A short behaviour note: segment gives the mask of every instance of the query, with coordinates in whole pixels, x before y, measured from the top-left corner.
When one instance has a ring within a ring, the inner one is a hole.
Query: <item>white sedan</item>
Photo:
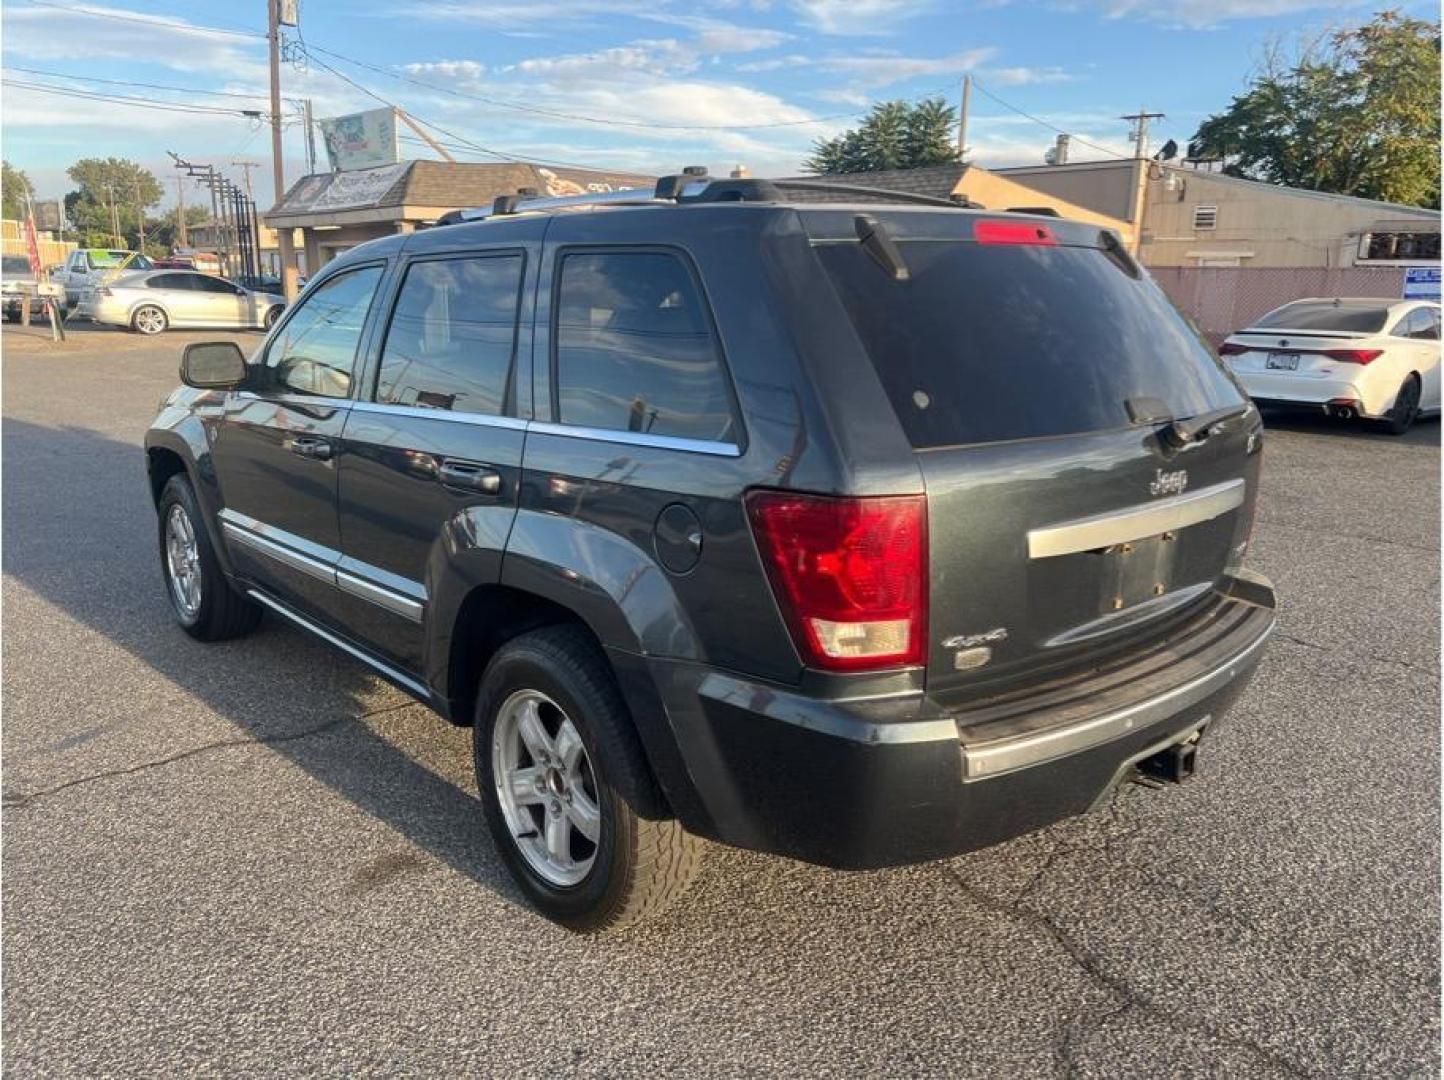
[[[1311,298],[1295,301],[1266,314],[1251,327],[1231,335],[1218,351],[1258,405],[1319,406],[1329,415],[1382,421],[1393,434],[1403,434],[1418,416],[1440,411],[1440,304],[1420,301],[1392,301],[1375,298]]]
[[[83,294],[76,314],[99,323],[127,327],[144,334],[157,334],[171,327],[246,328],[270,329],[286,305],[281,295],[247,289],[221,278],[193,271],[154,270],[124,274]]]

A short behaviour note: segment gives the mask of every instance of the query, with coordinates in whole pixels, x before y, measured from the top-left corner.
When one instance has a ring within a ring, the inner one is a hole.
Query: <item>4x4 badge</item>
[[[1179,494],[1185,490],[1188,482],[1187,470],[1166,471],[1158,469],[1155,478],[1149,485],[1149,490],[1152,495]]]

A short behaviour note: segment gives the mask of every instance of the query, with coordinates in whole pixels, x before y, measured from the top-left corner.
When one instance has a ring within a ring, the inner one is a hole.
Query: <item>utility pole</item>
[[[284,174],[280,82],[280,0],[266,0],[268,11],[268,31],[270,78],[270,109],[271,113],[274,199],[278,205],[286,193]],[[288,304],[293,303],[297,295],[297,271],[290,228],[282,226],[276,230],[281,262],[282,290]]]
[[[253,198],[251,175],[250,169],[261,166],[259,162],[247,160],[233,160],[230,165],[243,168],[243,184],[248,198]]]
[[[1133,126],[1131,134],[1135,147],[1135,159],[1141,159],[1147,157],[1147,133],[1148,125],[1151,120],[1164,119],[1165,113],[1149,113],[1144,109],[1140,109],[1140,113],[1123,116],[1119,118],[1132,122]]]
[[[138,251],[144,256],[145,237],[144,208],[140,191],[138,176],[134,180],[134,185],[137,202],[138,244]]]
[[[305,142],[306,148],[307,171],[308,175],[316,173],[316,149],[314,135],[314,128],[312,100],[308,98],[303,100],[303,113],[306,138]]]
[[[116,205],[114,187],[110,184],[106,184],[106,190],[109,196],[112,228],[112,235],[118,248],[123,242],[123,238],[120,233],[119,228],[118,210]]]
[[[178,202],[178,222],[179,246],[184,249],[189,247],[184,195],[184,178],[177,174],[176,178]]]
[[[967,154],[967,132],[972,84],[972,75],[964,75],[962,86],[962,92],[958,134],[958,152],[960,160]]]

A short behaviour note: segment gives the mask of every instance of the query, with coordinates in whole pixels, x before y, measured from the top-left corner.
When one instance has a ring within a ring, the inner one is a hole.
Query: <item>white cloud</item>
[[[1338,10],[1361,6],[1361,0],[1092,0],[1090,5],[1098,8],[1109,18],[1140,18],[1177,28],[1204,29],[1243,19],[1285,16],[1313,10]],[[1068,5],[1076,8],[1077,2]]]
[[[926,76],[955,76],[971,71],[993,56],[997,50],[990,47],[969,50],[945,57],[913,57],[897,55],[866,55],[827,57],[818,60],[815,65],[823,71],[851,76],[854,88],[879,88],[914,78]]]
[[[214,73],[223,71],[228,79],[265,80],[267,69],[264,62],[265,41],[259,36],[253,39],[199,26],[184,19],[110,7],[75,4],[74,9],[11,6],[5,7],[3,52],[36,60],[133,60],[178,71]],[[116,14],[125,18],[103,17]]]
[[[1072,81],[1074,77],[1057,67],[1040,68],[1020,67],[986,69],[980,72],[990,84],[1001,86],[1016,86],[1055,83]]]
[[[802,18],[814,28],[824,33],[842,35],[869,35],[887,33],[897,29],[899,23],[927,12],[935,6],[933,0],[792,0],[792,5]]]
[[[486,72],[486,66],[473,60],[446,60],[431,62],[414,62],[403,65],[403,70],[414,75],[439,75],[453,79],[476,79]]]

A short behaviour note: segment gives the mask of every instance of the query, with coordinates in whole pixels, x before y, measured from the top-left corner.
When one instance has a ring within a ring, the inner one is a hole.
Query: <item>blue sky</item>
[[[283,96],[312,99],[318,117],[394,103],[448,132],[459,160],[497,160],[476,147],[529,158],[655,173],[699,162],[719,172],[743,162],[759,175],[794,175],[815,139],[842,131],[873,101],[941,94],[956,102],[965,72],[976,78],[969,143],[981,165],[1039,164],[1055,132],[1006,108],[1000,101],[1101,147],[1074,146],[1074,160],[1128,151],[1124,114],[1140,108],[1166,113],[1152,140],[1185,139],[1241,88],[1268,43],[1367,19],[1377,4],[1319,0],[785,0],[569,0],[560,4],[523,0],[303,0],[300,33],[313,58],[283,67]],[[120,156],[141,161],[172,183],[167,149],[241,177],[231,161],[252,159],[258,202],[270,197],[269,130],[238,112],[268,109],[263,0],[122,0],[104,5],[77,0],[6,0],[3,13],[3,153],[30,174],[43,198],[69,190],[64,167],[81,156]],[[304,169],[302,130],[288,104],[287,178],[293,181]],[[40,87],[139,100],[141,105],[47,92]],[[1426,17],[1438,7],[1408,2],[1403,9]],[[435,156],[420,143],[405,143],[410,156]]]

